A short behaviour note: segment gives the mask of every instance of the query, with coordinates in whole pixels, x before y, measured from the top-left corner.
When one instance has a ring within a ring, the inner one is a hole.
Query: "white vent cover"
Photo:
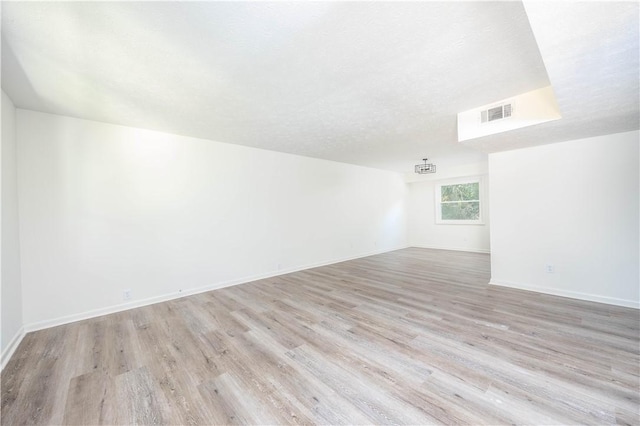
[[[501,105],[484,110],[480,112],[481,123],[485,123],[503,119],[508,118],[512,116],[513,108],[513,103],[506,103],[508,104]]]
[[[545,87],[504,99],[498,99],[490,103],[465,111],[458,113],[458,141],[462,142],[517,129],[554,120],[560,120],[561,116],[552,86]]]

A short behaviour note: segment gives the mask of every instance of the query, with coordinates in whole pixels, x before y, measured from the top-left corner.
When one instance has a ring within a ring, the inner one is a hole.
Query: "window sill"
[[[438,220],[440,221],[435,221],[436,225],[484,225],[486,224],[482,221],[466,221],[462,220],[458,221],[446,221]]]

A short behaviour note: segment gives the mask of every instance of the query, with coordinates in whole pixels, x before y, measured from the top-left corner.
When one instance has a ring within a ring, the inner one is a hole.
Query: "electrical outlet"
[[[131,289],[125,289],[124,291],[123,289],[122,298],[124,300],[130,300],[131,298]]]
[[[548,273],[554,273],[555,271],[555,266],[552,264],[546,264],[545,267],[545,272]]]

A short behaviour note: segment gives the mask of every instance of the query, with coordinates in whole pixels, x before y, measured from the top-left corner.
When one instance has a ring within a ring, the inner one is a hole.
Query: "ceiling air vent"
[[[472,109],[458,113],[458,142],[465,142],[480,138],[555,120],[562,119],[556,100],[553,88],[549,85],[532,91],[502,99],[496,99],[484,105],[479,105]],[[493,142],[483,141],[478,147],[482,150],[492,151],[496,146]]]
[[[511,103],[506,104],[490,108],[486,110],[481,111],[481,123],[485,123],[503,119],[508,118],[512,116],[513,108],[513,104]]]

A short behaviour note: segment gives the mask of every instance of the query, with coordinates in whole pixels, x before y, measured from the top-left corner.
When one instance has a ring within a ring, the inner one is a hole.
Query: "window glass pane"
[[[441,186],[441,202],[455,201],[474,200],[479,200],[479,182],[471,183],[451,185],[445,185]]]
[[[480,209],[479,202],[455,202],[453,203],[441,204],[442,220],[480,220]]]

